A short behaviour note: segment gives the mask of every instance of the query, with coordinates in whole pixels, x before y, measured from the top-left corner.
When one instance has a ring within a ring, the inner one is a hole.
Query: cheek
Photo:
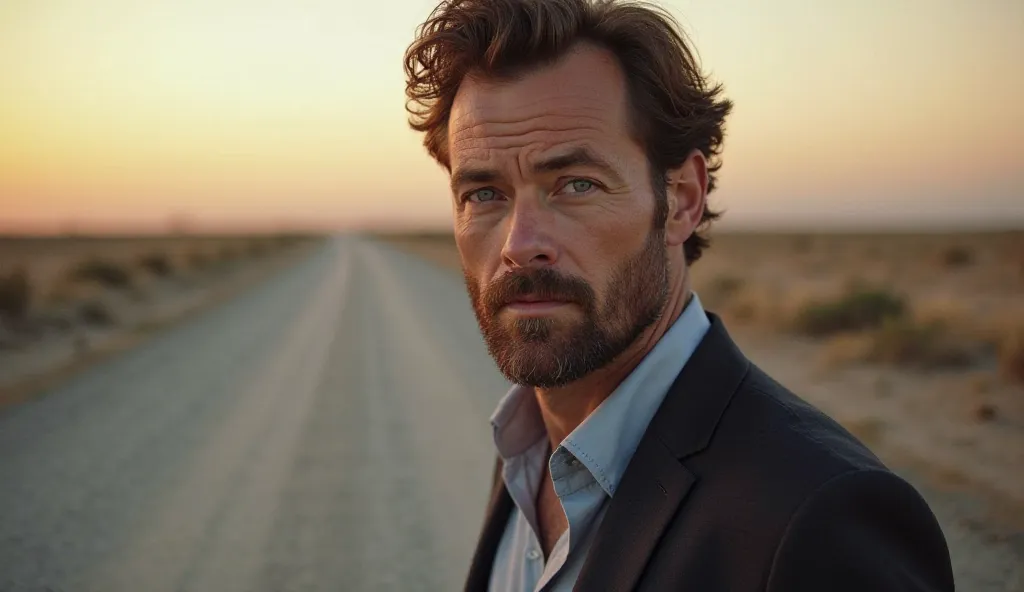
[[[487,234],[480,232],[477,228],[456,228],[455,239],[460,259],[464,272],[479,282],[483,278],[488,277],[489,271],[492,267],[493,251],[489,245],[489,238]]]
[[[505,243],[504,226],[500,223],[457,223],[455,231],[456,242],[464,269],[472,272],[475,277],[483,279],[493,279],[494,275],[502,265],[502,249]]]
[[[627,261],[636,256],[645,245],[651,230],[650,220],[644,211],[644,217],[633,213],[628,214],[620,213],[591,220],[577,237],[577,254],[581,267],[585,270],[593,288],[597,291],[602,299],[618,271]]]

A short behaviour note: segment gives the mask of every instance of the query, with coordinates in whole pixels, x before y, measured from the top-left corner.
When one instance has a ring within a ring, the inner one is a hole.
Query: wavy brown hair
[[[660,7],[634,0],[443,0],[420,27],[405,55],[406,91],[410,127],[425,134],[424,144],[430,154],[450,172],[451,168],[447,142],[449,118],[455,95],[464,77],[470,73],[494,79],[512,79],[528,70],[554,62],[579,42],[588,42],[611,51],[618,58],[627,82],[632,132],[645,151],[650,167],[653,188],[657,197],[656,223],[662,224],[667,211],[665,174],[683,163],[691,151],[698,148],[708,160],[709,192],[714,189],[724,135],[724,121],[733,104],[722,96],[722,88],[705,77],[677,22]],[[696,261],[709,243],[703,232],[720,215],[706,206],[697,230],[683,245],[687,261]]]

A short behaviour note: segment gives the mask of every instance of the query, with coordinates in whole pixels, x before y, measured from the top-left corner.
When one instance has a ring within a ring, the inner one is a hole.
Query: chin
[[[531,387],[548,388],[554,388],[564,386],[574,381],[577,377],[566,373],[566,367],[553,364],[550,358],[540,359],[536,356],[530,356],[506,359],[500,368],[503,375],[513,383]]]

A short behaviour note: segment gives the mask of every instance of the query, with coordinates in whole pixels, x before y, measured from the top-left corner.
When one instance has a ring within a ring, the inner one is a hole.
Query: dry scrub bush
[[[97,301],[88,301],[81,304],[78,308],[78,318],[87,325],[91,326],[104,327],[114,324],[116,320],[113,314],[107,306],[101,302]]]
[[[32,292],[32,286],[27,271],[23,268],[19,267],[7,274],[0,276],[0,317],[12,320],[21,320],[26,316],[31,306]]]
[[[807,302],[797,313],[794,321],[795,329],[804,334],[817,337],[831,336],[838,333],[862,331],[879,327],[889,320],[902,318],[909,312],[905,299],[901,296],[879,288],[851,287],[845,294],[834,300],[819,300]]]
[[[141,257],[139,263],[142,268],[153,275],[159,277],[167,277],[173,274],[174,270],[174,266],[169,255],[162,253],[153,253]]]
[[[126,289],[132,285],[132,274],[125,266],[111,261],[100,259],[94,259],[81,262],[70,270],[70,274],[73,279],[86,282],[92,282],[112,289]]]
[[[863,292],[855,296],[848,295],[836,302],[814,305],[814,313],[803,313],[815,319],[813,326],[818,336],[827,335],[831,336],[822,353],[822,362],[829,368],[853,362],[869,362],[924,370],[959,369],[972,365],[984,351],[985,343],[965,331],[966,324],[962,311],[948,306],[926,306],[924,313],[912,314],[909,306],[891,296],[886,297],[877,292],[870,296]],[[807,323],[809,318],[805,316],[800,322]],[[820,310],[829,310],[830,317]],[[824,327],[835,330],[825,333]]]

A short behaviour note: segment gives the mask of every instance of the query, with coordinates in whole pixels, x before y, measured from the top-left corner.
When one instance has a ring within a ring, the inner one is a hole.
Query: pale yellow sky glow
[[[0,4],[0,231],[134,228],[161,229],[171,217],[185,216],[207,226],[309,224],[338,226],[372,224],[448,226],[451,203],[444,173],[427,156],[405,120],[401,56],[415,29],[435,5],[431,0],[393,0],[389,2],[216,0],[163,2],[131,0],[9,0]],[[902,224],[1024,224],[1024,1],[885,0],[830,2],[811,0],[671,0],[662,2],[684,25],[708,69],[737,104],[728,128],[721,187],[712,198],[736,225],[873,223],[890,219]]]

